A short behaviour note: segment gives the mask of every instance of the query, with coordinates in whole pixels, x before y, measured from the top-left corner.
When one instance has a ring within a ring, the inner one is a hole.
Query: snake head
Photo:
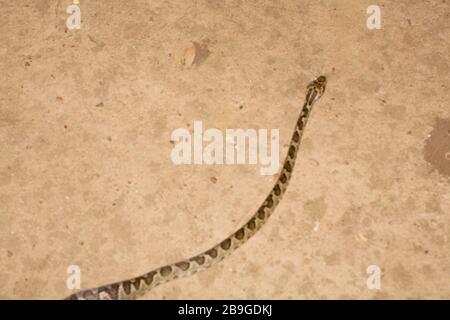
[[[307,88],[306,100],[309,106],[310,105],[311,105],[322,96],[325,91],[327,80],[325,76],[320,76],[317,78],[308,85]]]
[[[317,87],[321,89],[320,90],[324,91],[326,86],[327,80],[325,76],[320,76],[314,81],[317,83]]]
[[[312,81],[308,87],[314,87],[317,92],[319,97],[325,92],[326,84],[327,84],[327,80],[325,76],[320,76],[313,81]]]

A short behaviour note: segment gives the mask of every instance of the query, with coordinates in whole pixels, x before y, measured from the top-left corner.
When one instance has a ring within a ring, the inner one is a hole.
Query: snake
[[[209,249],[199,254],[172,264],[160,267],[137,277],[77,292],[65,298],[65,300],[124,300],[137,299],[159,285],[179,278],[186,277],[209,268],[217,264],[245,243],[266,223],[285,194],[292,175],[302,136],[314,103],[324,94],[327,80],[323,75],[316,78],[307,85],[305,100],[295,127],[283,166],[273,187],[258,209],[247,222],[229,236]]]

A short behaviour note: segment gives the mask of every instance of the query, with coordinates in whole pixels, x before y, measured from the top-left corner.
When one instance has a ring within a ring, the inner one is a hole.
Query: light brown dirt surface
[[[303,139],[302,148],[289,189],[274,215],[255,237],[219,265],[201,273],[160,286],[146,295],[145,299],[307,299],[316,298],[371,299],[450,298],[450,1],[269,1],[141,0],[80,1],[81,29],[68,30],[66,26],[68,0],[0,0],[0,299],[60,299],[74,292],[66,288],[67,268],[72,265],[80,266],[83,289],[125,279],[204,251],[234,231],[258,208],[277,177],[260,175],[260,165],[174,165],[170,157],[172,149],[171,134],[177,127],[192,130],[194,121],[201,120],[207,128],[275,128],[280,130],[280,160],[283,160],[304,97],[306,84],[321,73],[328,77],[327,91],[315,106]],[[368,5],[380,6],[382,29],[367,29]],[[369,289],[367,268],[373,264],[381,269],[381,289]]]

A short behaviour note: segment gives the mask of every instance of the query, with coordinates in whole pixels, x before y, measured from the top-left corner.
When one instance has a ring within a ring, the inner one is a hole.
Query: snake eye
[[[326,82],[326,77],[324,76],[319,76],[317,79],[317,81],[322,82],[322,83]]]

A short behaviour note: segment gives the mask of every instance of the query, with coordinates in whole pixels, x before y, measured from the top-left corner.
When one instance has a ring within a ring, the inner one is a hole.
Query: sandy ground
[[[197,275],[162,285],[146,295],[146,299],[232,298],[268,299],[353,298],[371,299],[416,298],[450,298],[450,1],[254,1],[118,1],[80,1],[82,29],[66,30],[67,9],[70,0],[0,0],[0,299],[60,299],[73,292],[66,287],[68,265],[80,266],[83,289],[134,276],[203,251],[237,229],[259,206],[277,177],[260,175],[260,165],[174,165],[171,160],[171,133],[178,128],[192,129],[193,122],[200,119],[207,128],[279,128],[281,161],[284,156],[308,82],[321,73],[329,77],[327,91],[315,107],[304,137],[302,149],[289,189],[277,212],[254,238],[218,266]],[[380,5],[382,30],[369,30],[366,25],[368,5]],[[380,290],[367,288],[368,266],[378,265],[382,273]]]

